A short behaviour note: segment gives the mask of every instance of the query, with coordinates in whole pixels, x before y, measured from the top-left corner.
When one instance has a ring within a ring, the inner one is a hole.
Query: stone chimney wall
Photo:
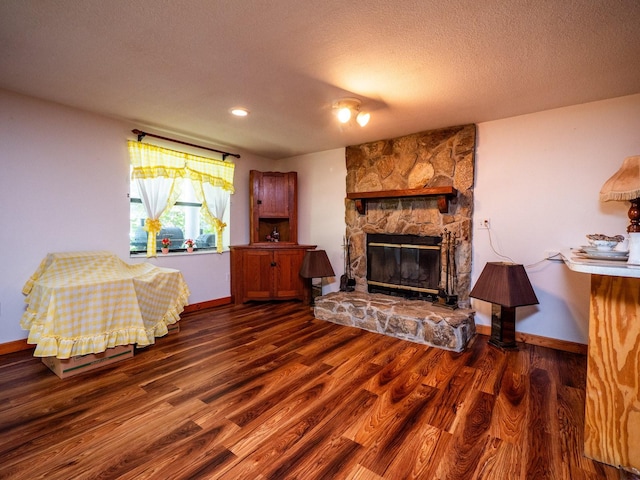
[[[397,138],[346,147],[346,164],[347,170],[346,189],[347,193],[356,192],[402,190],[425,187],[452,186],[458,190],[457,198],[449,203],[449,211],[443,215],[438,209],[435,197],[396,198],[368,200],[365,215],[360,215],[356,210],[354,201],[346,199],[346,234],[351,242],[351,274],[356,280],[356,291],[366,292],[366,233],[408,234],[442,236],[445,228],[456,237],[456,254],[457,282],[454,294],[458,294],[460,307],[468,308],[470,304],[469,298],[471,269],[471,253],[475,146],[476,140],[476,126],[471,124],[417,133]]]

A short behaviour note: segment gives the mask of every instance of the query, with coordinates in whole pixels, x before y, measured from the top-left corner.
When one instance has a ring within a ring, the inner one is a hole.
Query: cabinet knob
[[[275,267],[277,265],[276,262],[271,262],[271,267]]]
[[[260,205],[262,204],[262,200],[257,200],[257,204]]]

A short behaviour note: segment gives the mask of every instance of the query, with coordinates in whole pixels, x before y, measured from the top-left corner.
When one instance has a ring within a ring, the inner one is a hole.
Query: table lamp
[[[515,307],[538,304],[539,303],[523,265],[505,262],[488,262],[470,293],[470,297],[492,303],[491,335],[488,344],[501,349],[517,349],[515,338]]]
[[[315,305],[315,297],[322,295],[322,283],[316,284],[312,283],[314,278],[321,278],[335,276],[335,275],[325,250],[314,250],[307,250],[299,273],[302,278],[310,279],[311,285],[311,306]]]
[[[611,177],[607,180],[601,189],[600,196],[600,201],[630,201],[631,204],[628,213],[630,221],[627,231],[629,234],[629,254],[628,263],[633,264],[640,264],[640,155],[627,157],[618,171]]]

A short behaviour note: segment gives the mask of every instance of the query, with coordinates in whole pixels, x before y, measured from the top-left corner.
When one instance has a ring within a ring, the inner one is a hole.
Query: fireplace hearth
[[[363,293],[357,292],[333,292],[317,298],[314,308],[315,318],[346,326],[353,327],[443,349],[459,352],[464,350],[476,333],[474,319],[474,312],[469,309],[450,310],[421,300],[408,300],[387,295]]]

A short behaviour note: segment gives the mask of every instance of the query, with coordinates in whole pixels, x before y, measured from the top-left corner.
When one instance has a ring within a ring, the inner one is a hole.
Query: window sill
[[[130,258],[160,258],[164,257],[187,256],[201,255],[218,254],[217,250],[212,249],[210,250],[194,250],[193,252],[179,251],[171,251],[166,254],[159,252],[157,253],[156,257],[146,257],[146,252],[130,253]],[[229,252],[228,248],[225,248],[222,253]]]

